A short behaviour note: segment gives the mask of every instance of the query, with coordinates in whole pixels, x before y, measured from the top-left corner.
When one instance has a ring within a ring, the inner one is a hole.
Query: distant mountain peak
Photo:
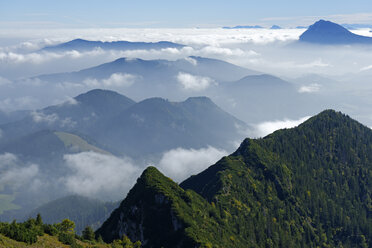
[[[89,42],[89,41],[84,39],[78,38],[73,40],[72,40],[66,43],[82,43]]]
[[[340,122],[341,121],[351,120],[355,122],[354,120],[347,115],[343,114],[342,112],[331,109],[327,109],[314,116],[305,122],[303,123],[311,122],[311,120],[315,121],[313,120],[321,121],[325,123],[330,121],[334,121],[338,118]]]
[[[132,103],[136,103],[134,101],[129,98],[114,91],[102,89],[94,89],[79,95],[75,97],[75,101],[76,100],[79,102],[89,102],[92,100],[97,100],[97,98],[108,99],[119,98],[127,101]]]
[[[187,98],[185,102],[193,102],[206,103],[210,104],[210,103],[214,104],[212,100],[208,97],[204,96],[199,96],[195,97],[191,97]]]
[[[324,20],[319,20],[309,27],[300,37],[300,42],[305,42],[319,44],[372,44],[372,38],[364,36],[357,35],[351,32],[342,26],[333,22]]]
[[[308,28],[309,31],[326,33],[337,34],[350,34],[352,33],[345,28],[338,24],[328,21],[322,19],[316,22]]]
[[[109,113],[116,113],[116,111],[122,111],[128,108],[136,103],[136,102],[129,98],[125,96],[114,91],[102,89],[94,89],[79,95],[74,98],[79,105],[82,105],[79,107],[87,108],[92,111],[96,114],[101,114],[105,115]],[[71,105],[66,106],[70,108],[76,104]],[[85,111],[89,111],[86,108]]]
[[[341,112],[331,109],[327,109],[316,115],[312,117],[300,125],[315,127],[313,126],[320,126],[324,127],[327,126],[332,127],[336,127],[341,123],[352,123],[362,128],[365,126],[348,116],[349,115],[344,114]],[[368,130],[370,129],[366,127]]]
[[[270,29],[275,29],[273,30],[278,29],[283,29],[281,27],[277,25],[273,25]]]
[[[120,94],[116,92],[111,90],[101,89],[94,89],[89,91],[88,91],[79,95],[74,98],[78,99],[82,99],[86,97],[99,96],[101,96],[106,95],[104,96],[111,95],[120,95]]]
[[[272,75],[268,74],[262,74],[258,75],[251,75],[244,77],[241,79],[233,83],[235,86],[240,85],[251,86],[255,85],[266,86],[291,86],[289,82],[282,80],[282,79]]]
[[[77,38],[77,39],[51,46],[44,47],[41,51],[66,51],[71,50],[84,51],[91,50],[96,48],[100,48],[106,50],[127,50],[148,49],[152,49],[175,48],[180,48],[184,47],[184,45],[171,42],[167,41],[151,42],[141,42],[119,41],[94,41]]]

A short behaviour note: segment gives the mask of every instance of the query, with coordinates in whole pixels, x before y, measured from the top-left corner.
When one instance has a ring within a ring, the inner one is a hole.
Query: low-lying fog
[[[39,108],[52,104],[56,104],[94,87],[99,88],[111,88],[126,95],[128,85],[135,83],[133,78],[119,78],[114,84],[106,81],[91,83],[79,88],[67,87],[61,90],[59,85],[44,87],[43,82],[28,78],[43,74],[75,71],[105,63],[123,57],[131,58],[176,60],[190,56],[197,56],[220,59],[241,66],[264,73],[272,74],[295,84],[303,95],[316,94],[345,99],[337,99],[337,104],[328,106],[351,114],[368,125],[372,125],[372,116],[364,111],[371,102],[368,97],[371,90],[370,79],[372,72],[372,46],[329,46],[301,45],[296,42],[298,38],[305,29],[283,29],[279,30],[257,29],[154,29],[147,30],[129,29],[105,29],[99,30],[88,29],[84,30],[53,30],[1,31],[0,36],[4,41],[0,50],[0,109],[8,111]],[[109,41],[121,40],[153,42],[162,40],[173,41],[187,46],[179,49],[171,48],[156,50],[105,51],[101,49],[84,52],[73,51],[59,52],[38,52],[42,47],[71,40],[75,38]],[[364,35],[372,36],[368,29],[352,31]],[[52,102],[47,96],[43,102],[43,98],[39,97],[53,93]],[[173,100],[184,100],[172,98],[172,92],[163,96]],[[203,95],[203,91],[198,91],[193,93]],[[268,115],[266,121],[273,120]],[[292,116],[282,116],[283,120]],[[304,113],[302,117],[313,113]],[[236,116],[248,122],[244,117]],[[24,83],[14,84],[15,81]],[[152,96],[150,91],[147,95]],[[10,41],[14,42],[11,46]]]

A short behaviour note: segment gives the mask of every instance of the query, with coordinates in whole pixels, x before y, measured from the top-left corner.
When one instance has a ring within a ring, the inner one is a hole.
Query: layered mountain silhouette
[[[99,48],[105,50],[146,50],[154,49],[177,48],[181,48],[185,46],[183,45],[166,41],[154,42],[140,42],[118,41],[107,42],[97,41],[93,41],[81,39],[75,39],[70,41],[56,45],[52,46],[47,46],[40,51],[56,52],[76,50],[74,51],[87,51]]]
[[[258,88],[277,88],[285,90],[287,90],[292,87],[291,83],[288,82],[280,78],[267,74],[261,74],[259,75],[252,75],[244,77],[237,81],[226,84],[225,83],[225,87],[226,85],[230,86],[231,89],[236,88],[238,88],[238,90],[242,90],[243,86],[244,87],[251,89]]]
[[[132,240],[140,240],[144,247],[271,247],[312,247],[317,246],[370,247],[372,242],[368,237],[372,235],[371,200],[372,189],[370,185],[372,166],[372,130],[338,112],[328,109],[295,128],[278,131],[262,139],[246,139],[235,152],[199,174],[191,177],[179,185],[163,175],[154,167],[147,168],[122,203],[96,233],[102,236],[105,241],[111,241],[126,235]]]
[[[179,147],[190,148],[200,148],[210,146],[225,148],[234,141],[242,138],[247,125],[221,109],[206,97],[192,97],[183,102],[173,102],[160,98],[150,98],[137,103],[130,99],[113,91],[103,90],[92,90],[75,98],[71,101],[58,105],[49,107],[33,112],[22,120],[0,126],[3,134],[0,143],[3,152],[16,152],[20,154],[31,153],[36,149],[43,153],[52,155],[55,151],[51,153],[52,143],[62,151],[66,145],[61,138],[67,135],[71,139],[73,135],[81,137],[100,149],[116,154],[144,157],[153,154],[158,154],[170,149]],[[22,152],[23,143],[35,149],[26,149]],[[45,141],[43,145],[34,143]],[[36,158],[42,155],[38,151]]]
[[[145,99],[155,95],[164,98],[174,99],[179,101],[191,96],[205,95],[209,97],[220,106],[244,121],[252,123],[266,121],[268,117],[277,119],[285,117],[290,118],[299,118],[305,112],[315,113],[325,108],[323,99],[313,100],[314,96],[299,94],[296,86],[277,77],[244,68],[219,60],[192,56],[187,58],[174,61],[162,60],[147,60],[122,58],[112,62],[75,72],[43,75],[36,78],[51,85],[62,85],[66,82],[77,87],[90,88],[90,82],[103,88],[115,89],[115,83],[111,83],[110,78],[116,75],[122,77],[124,82],[126,76],[130,78],[130,83],[123,82],[123,86],[117,86],[118,90],[136,99]],[[199,84],[205,86],[200,89]]]
[[[297,118],[305,113],[313,113],[314,109],[325,109],[322,105],[326,105],[324,100],[319,97],[315,100],[315,95],[311,94],[303,95],[298,92],[298,88],[295,84],[269,74],[262,74],[258,75],[250,75],[242,78],[236,81],[223,83],[219,84],[217,96],[224,96],[224,99],[219,98],[218,104],[224,107],[227,111],[249,123],[260,122],[267,120],[267,116],[270,116],[270,120],[277,119],[282,119],[284,115],[288,118]]]
[[[89,128],[96,123],[97,119],[104,118],[108,118],[129,107],[136,102],[124,96],[112,91],[98,90],[93,90],[80,95],[73,99],[62,104],[48,107],[38,111],[33,111],[21,120],[4,124],[1,128],[3,131],[3,138],[0,142],[3,144],[42,130],[52,130],[56,131],[67,130],[79,130],[79,127],[85,129]]]
[[[240,25],[236,26],[230,27],[226,26],[222,28],[224,29],[262,29],[263,27],[259,25]]]
[[[184,59],[180,59],[175,61],[165,60],[147,60],[123,58],[94,67],[75,72],[61,73],[36,76],[33,80],[40,80],[50,85],[64,85],[67,81],[69,85],[82,89],[103,88],[117,90],[121,90],[135,99],[142,99],[156,96],[180,100],[190,96],[204,95],[218,86],[218,82],[233,81],[237,80],[245,76],[259,74],[258,72],[228,63],[221,60],[190,56]],[[202,88],[197,88],[189,87],[189,81],[198,82],[203,80],[208,83]]]
[[[145,60],[139,59],[121,58],[111,62],[76,72],[51,74],[38,76],[37,78],[43,81],[52,82],[61,82],[65,81],[72,82],[80,82],[88,78],[99,79],[109,78],[113,73],[126,73],[141,76],[144,80],[149,80],[148,85],[151,81],[152,84],[160,80],[171,80],[174,82],[176,77],[179,72],[183,72],[198,75],[207,76],[219,81],[229,81],[236,80],[244,76],[257,74],[258,72],[237,66],[221,60],[199,57],[191,56],[186,59],[182,59],[174,61],[162,60]]]
[[[248,125],[224,111],[206,97],[192,97],[182,102],[171,102],[162,98],[151,98],[136,102],[124,96],[113,91],[96,89],[80,95],[62,104],[52,106],[32,112],[21,120],[1,125],[2,135],[0,142],[0,154],[13,154],[17,159],[16,163],[23,167],[36,169],[46,182],[57,181],[71,173],[71,168],[66,165],[65,155],[86,152],[92,152],[110,156],[114,155],[130,157],[142,167],[143,161],[159,161],[164,152],[177,148],[192,149],[205,148],[211,146],[220,149],[232,150],[236,141],[244,138]],[[27,212],[41,204],[63,196],[67,193],[56,183],[40,190],[37,195],[24,185],[16,195],[12,187],[7,188],[2,194],[16,198],[12,202],[22,208],[18,210],[6,211],[0,218],[8,221],[16,217],[23,216]]]
[[[303,42],[318,44],[326,44],[330,45],[335,44],[335,45],[340,44],[338,45],[345,44],[372,44],[372,37],[368,37],[355,34],[351,32],[342,26],[332,22],[323,20],[320,20],[309,27],[300,37],[300,41]]]

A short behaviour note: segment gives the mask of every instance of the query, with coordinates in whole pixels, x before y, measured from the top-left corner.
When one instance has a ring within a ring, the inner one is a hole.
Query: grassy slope
[[[89,143],[78,136],[73,134],[62,132],[55,132],[55,135],[63,142],[66,147],[67,148],[71,148],[76,147],[80,152],[89,151],[93,151],[98,153],[107,154],[111,154],[107,152],[90,144]]]
[[[62,243],[58,241],[58,237],[52,236],[45,234],[43,236],[39,237],[37,242],[31,245],[22,242],[18,242],[9,238],[6,237],[0,234],[0,247],[9,248],[24,248],[28,247],[37,248],[50,248],[52,247],[67,248],[71,246],[63,244]],[[81,245],[85,248],[92,247],[103,248],[107,248],[111,247],[110,245],[106,244],[95,244],[93,245],[85,242],[77,241],[77,243]]]

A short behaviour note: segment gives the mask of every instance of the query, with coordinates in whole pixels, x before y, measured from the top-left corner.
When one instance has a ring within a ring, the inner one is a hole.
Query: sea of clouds
[[[372,121],[372,114],[368,114],[368,110],[372,103],[369,99],[372,88],[369,82],[372,74],[372,47],[330,46],[304,46],[296,44],[299,37],[305,29],[283,29],[279,30],[259,29],[102,29],[69,30],[0,30],[0,40],[6,36],[6,44],[0,42],[0,111],[10,111],[24,109],[36,110],[47,104],[33,95],[33,91],[47,95],[52,92],[63,92],[57,97],[53,97],[48,104],[57,104],[75,96],[61,89],[68,87],[75,87],[74,93],[82,93],[88,89],[99,88],[118,90],[134,85],[140,75],[114,73],[110,77],[103,79],[88,78],[77,84],[46,85],[40,81],[30,78],[37,75],[50,73],[75,71],[115,60],[122,57],[132,58],[173,60],[186,58],[192,63],[197,63],[187,56],[199,56],[220,59],[264,73],[274,74],[297,84],[300,94],[327,94],[331,96],[346,92],[350,102],[340,107],[352,109],[367,109],[357,117]],[[150,164],[135,164],[132,159],[89,152],[65,155],[64,166],[71,172],[57,181],[66,192],[110,200],[122,199],[131,187],[144,168]],[[213,147],[206,147],[200,150],[177,148],[165,152],[160,159],[154,163],[164,174],[179,182],[211,165],[230,152],[217,149]],[[39,51],[43,47],[71,40],[77,38],[106,41],[115,41],[120,40],[153,42],[165,40],[187,45],[181,49],[173,48],[154,50],[107,51],[98,48],[87,52],[70,51],[64,52],[53,52]],[[0,155],[0,187],[23,188],[25,184],[30,185],[30,189],[40,189],[45,181],[38,165],[21,161],[16,155],[7,153]],[[255,131],[252,137],[262,137],[278,129],[293,127],[305,121],[308,117],[292,120],[283,115],[283,119],[273,120],[269,118],[266,122],[252,124]],[[216,84],[212,79],[180,72],[176,80],[185,91],[197,92]],[[35,110],[32,114],[36,121],[56,121],[59,116],[42,116]],[[303,82],[297,79],[305,75],[320,75],[326,80],[310,80]],[[372,36],[368,29],[353,31],[359,34]],[[363,99],[356,104],[352,97]]]

